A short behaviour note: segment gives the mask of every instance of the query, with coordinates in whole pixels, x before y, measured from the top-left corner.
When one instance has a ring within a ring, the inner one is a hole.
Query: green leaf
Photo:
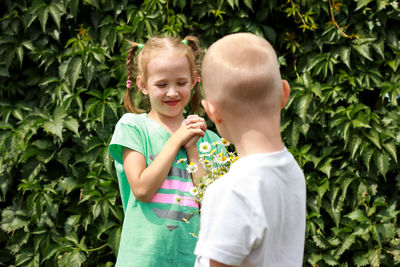
[[[5,77],[10,77],[8,70],[8,68],[4,66],[0,65],[0,76]]]
[[[114,228],[114,230],[112,230],[107,240],[107,243],[111,248],[114,254],[114,255],[118,255],[119,243],[120,243],[121,235],[121,229],[119,226],[118,228]]]
[[[363,140],[363,138],[359,136],[355,135],[353,135],[350,139],[349,145],[351,158],[354,158],[357,151]]]
[[[364,44],[360,45],[353,45],[353,47],[359,54],[365,58],[366,58],[371,61],[373,61],[372,57],[371,56],[370,48],[369,44]]]
[[[371,129],[368,133],[363,132],[364,136],[365,136],[376,146],[380,149],[381,149],[380,138],[379,139],[379,134],[375,129]]]
[[[357,118],[352,120],[353,127],[358,128],[371,128],[371,125],[370,127],[369,122],[366,117],[362,112],[359,112]]]
[[[308,259],[308,263],[309,263],[313,266],[317,266],[317,264],[321,259],[322,261],[323,256],[319,254],[312,253],[310,257]]]
[[[296,107],[297,113],[302,120],[305,121],[306,119],[307,111],[311,102],[311,95],[307,94],[306,95],[302,95],[297,101],[296,103]]]
[[[318,167],[319,170],[324,173],[329,177],[330,177],[330,173],[332,169],[332,164],[330,163],[334,160],[331,158],[324,160],[324,163],[323,161],[322,166]]]
[[[380,266],[380,250],[376,249],[370,249],[368,253],[368,259],[371,266]]]
[[[60,26],[61,16],[62,15],[60,11],[57,6],[55,6],[52,2],[52,4],[48,6],[48,10],[54,21],[55,22],[58,29],[59,30],[60,30]]]
[[[79,124],[77,120],[71,117],[68,117],[64,122],[65,126],[70,130],[74,132],[77,136],[79,136],[79,132],[78,127],[79,129]]]
[[[368,219],[366,215],[365,211],[358,209],[355,210],[345,215],[345,217],[347,217],[351,219],[362,223],[363,222],[367,221]]]
[[[378,4],[377,2],[378,7],[377,11],[379,12],[380,10],[385,9],[388,4],[388,0],[378,0]]]
[[[339,53],[339,55],[342,60],[346,65],[349,69],[351,69],[350,60],[351,51],[350,47],[341,47]]]
[[[245,5],[250,9],[253,10],[252,4],[252,0],[244,0]]]
[[[356,0],[357,4],[357,6],[355,10],[356,11],[366,6],[371,2],[374,0]]]
[[[59,245],[55,244],[52,243],[52,244],[47,245],[43,251],[43,257],[42,262],[47,261],[45,260],[49,259],[59,251],[60,249]]]
[[[16,51],[20,65],[20,69],[22,66],[24,55],[23,47],[22,46],[18,46],[16,49]]]
[[[40,23],[42,27],[42,31],[45,32],[46,30],[46,26],[48,18],[49,9],[48,9],[46,4],[44,2],[40,7],[38,13]]]
[[[33,142],[32,141],[32,145],[42,150],[46,150],[53,149],[54,147],[54,145],[50,140],[46,139],[40,139],[42,140],[37,140]]]
[[[43,124],[43,129],[47,132],[59,137],[62,141],[62,132],[64,125],[64,119],[67,115],[67,113],[63,108],[59,107],[57,107],[54,113],[54,114],[53,118],[44,123]]]
[[[79,57],[76,57],[72,58],[68,65],[68,68],[66,74],[69,84],[71,87],[71,89],[74,89],[75,87],[76,82],[79,78],[81,73],[82,63],[82,59]]]
[[[16,266],[22,265],[33,258],[34,254],[30,251],[25,251],[27,250],[23,251],[22,252],[22,253],[16,255],[15,262]]]
[[[76,226],[80,220],[81,215],[72,215],[70,216],[69,216],[65,223],[64,228],[66,233],[68,233],[73,230],[76,229]]]
[[[329,245],[327,241],[322,237],[318,235],[313,235],[312,238],[314,242],[318,247],[323,248],[323,249],[328,247]]]
[[[18,214],[19,213],[14,211],[9,208],[8,208],[4,210],[3,209],[2,214],[1,229],[5,232],[10,233],[15,230],[25,227],[30,224],[29,223],[29,219],[23,217],[25,217]]]
[[[324,254],[323,257],[323,261],[324,259],[325,263],[331,266],[335,266],[339,264],[339,263],[332,255],[328,254]]]
[[[368,258],[368,254],[366,253],[364,254],[358,255],[354,257],[354,263],[357,267],[368,266],[369,264]]]
[[[65,190],[66,192],[64,193],[68,194],[78,187],[79,186],[75,180],[71,177],[64,177],[59,184],[59,187]]]
[[[394,141],[390,142],[382,144],[382,145],[389,153],[395,161],[397,164],[397,154],[396,145]]]
[[[374,153],[374,149],[368,148],[362,153],[362,157],[365,167],[366,167],[368,172],[369,172],[370,168],[370,162],[372,157]]]
[[[62,148],[58,154],[60,162],[64,165],[65,169],[68,169],[68,165],[70,158],[71,160],[72,154],[71,149],[69,148]]]
[[[383,59],[385,58],[384,51],[385,44],[383,39],[378,42],[374,42],[373,45],[373,46],[376,51],[382,58]]]
[[[13,129],[13,125],[7,122],[1,121],[0,122],[0,129],[2,130],[6,130],[6,129],[10,130]]]
[[[379,153],[375,158],[374,157],[376,166],[378,168],[379,172],[380,173],[385,177],[387,172],[389,169],[390,161],[390,157],[385,152],[381,152],[383,153]]]
[[[351,246],[351,245],[355,243],[355,237],[352,235],[348,235],[340,247],[336,252],[336,256],[340,256],[341,255],[348,250]]]

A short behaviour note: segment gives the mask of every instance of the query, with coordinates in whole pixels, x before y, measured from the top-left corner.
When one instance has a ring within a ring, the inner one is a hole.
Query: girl
[[[199,86],[195,86],[199,76],[199,62],[201,49],[197,38],[189,36],[182,40],[169,37],[155,37],[147,41],[145,46],[132,42],[127,58],[128,74],[127,88],[124,99],[124,105],[129,113],[124,114],[117,124],[109,148],[110,155],[114,158],[125,215],[116,266],[193,266],[195,259],[193,252],[197,239],[189,234],[198,231],[199,225],[198,205],[192,198],[189,191],[193,186],[193,182],[202,174],[201,170],[194,173],[192,178],[187,172],[184,164],[177,163],[183,159],[192,162],[199,163],[198,143],[206,141],[210,143],[220,140],[217,135],[206,129],[205,120],[197,115],[191,115],[184,119],[183,111],[189,102],[192,112],[199,108],[200,95]],[[134,56],[137,49],[136,66],[137,75],[136,82],[138,89],[150,99],[150,111],[146,114],[132,103],[130,90]]]

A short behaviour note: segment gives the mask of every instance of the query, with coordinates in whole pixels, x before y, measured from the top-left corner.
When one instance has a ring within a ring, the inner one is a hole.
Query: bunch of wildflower
[[[199,183],[192,188],[190,192],[195,200],[199,203],[202,201],[206,188],[212,183],[229,171],[231,164],[238,159],[236,152],[228,152],[227,147],[231,144],[225,139],[221,138],[220,140],[212,144],[204,142],[199,145],[200,163],[206,172],[206,174],[199,179]],[[198,167],[195,163],[191,162],[192,163],[187,164],[187,170],[189,173],[193,173],[197,171]],[[185,162],[183,159],[177,162],[180,163]]]

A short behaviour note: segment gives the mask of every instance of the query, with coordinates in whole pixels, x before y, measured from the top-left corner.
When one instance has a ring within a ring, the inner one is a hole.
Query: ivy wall
[[[128,40],[144,42],[151,36],[159,34],[185,35],[192,34],[199,36],[205,49],[218,38],[230,33],[244,31],[256,33],[268,39],[277,50],[284,78],[290,82],[293,91],[287,107],[283,112],[282,130],[285,143],[305,171],[307,182],[307,227],[304,266],[394,266],[400,263],[399,193],[400,185],[400,110],[399,106],[400,86],[400,9],[398,1],[386,0],[173,0],[118,1],[106,0],[2,0],[0,4],[0,173],[0,266],[113,266],[118,250],[123,214],[115,172],[107,148],[116,122],[123,113],[122,98],[125,87],[125,60]]]

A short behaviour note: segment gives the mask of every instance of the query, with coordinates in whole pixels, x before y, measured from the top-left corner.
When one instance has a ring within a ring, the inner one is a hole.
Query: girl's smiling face
[[[147,66],[147,81],[144,81],[139,75],[137,79],[137,83],[141,91],[149,97],[151,105],[151,110],[148,115],[160,118],[165,117],[174,118],[176,117],[183,118],[183,111],[190,99],[191,91],[195,83],[194,75],[190,71],[190,65],[186,56],[177,53],[173,53],[169,50],[164,52],[158,53],[152,58]]]

